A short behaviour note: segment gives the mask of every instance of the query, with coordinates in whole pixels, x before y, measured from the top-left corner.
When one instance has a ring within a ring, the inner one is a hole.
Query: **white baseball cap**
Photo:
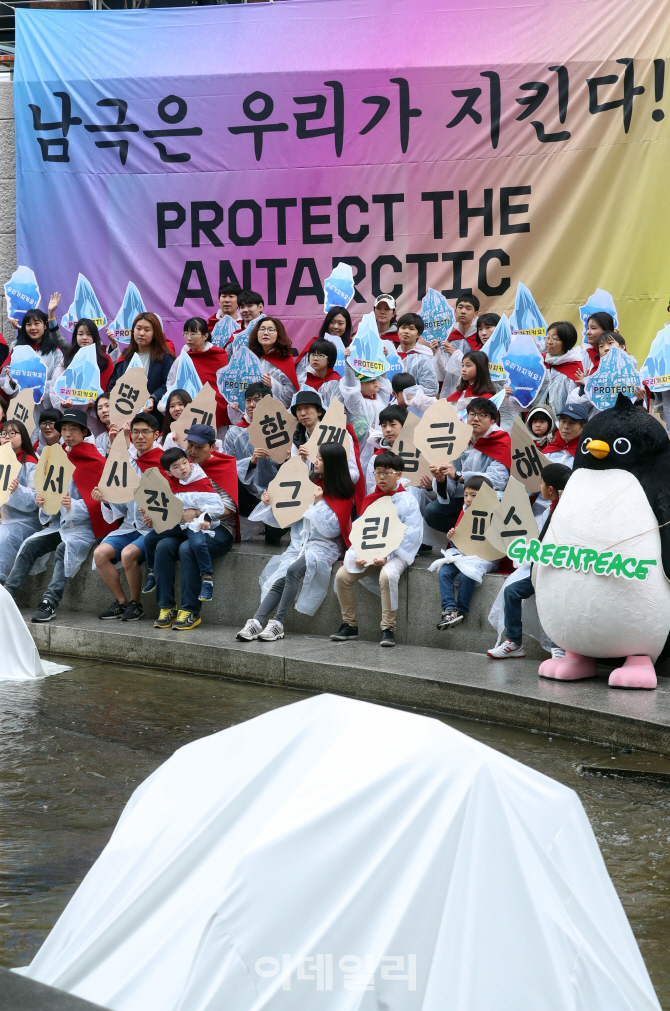
[[[396,310],[396,304],[395,299],[391,296],[387,294],[381,294],[375,299],[374,306],[375,307],[382,302],[386,302],[392,310]]]

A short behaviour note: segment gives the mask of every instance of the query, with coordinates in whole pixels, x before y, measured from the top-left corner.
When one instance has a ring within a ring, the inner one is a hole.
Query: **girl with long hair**
[[[271,390],[272,396],[280,400],[288,409],[294,395],[299,388],[299,384],[293,360],[291,344],[283,324],[279,319],[266,316],[259,320],[251,332],[248,343],[249,350],[259,358],[264,381]]]
[[[174,437],[171,430],[172,423],[180,417],[187,405],[191,403],[193,398],[186,390],[180,389],[175,389],[170,392],[167,398],[165,405],[165,412],[163,426],[162,430],[157,442],[165,451],[178,445]]]
[[[108,388],[108,393],[112,391],[118,381],[126,372],[133,357],[137,353],[145,370],[149,395],[148,410],[155,415],[160,424],[164,421],[157,411],[157,405],[165,395],[169,373],[175,359],[169,350],[159,317],[151,312],[142,312],[134,319],[131,330],[131,339],[128,346],[116,363]]]
[[[497,392],[489,374],[489,359],[483,351],[467,351],[462,355],[461,372],[461,379],[453,393],[447,398],[449,402],[457,403],[461,400],[477,397],[491,398]]]
[[[57,381],[63,373],[72,363],[77,352],[83,347],[95,345],[96,351],[96,360],[100,373],[100,386],[103,393],[107,390],[114,368],[114,363],[104,349],[97,326],[92,319],[82,318],[76,322],[73,330],[71,343],[63,353],[62,361],[54,370],[52,378],[48,384],[45,398],[56,409],[61,411],[73,406],[72,401],[68,399],[62,400],[54,393]]]
[[[55,316],[55,310],[60,300],[60,294],[54,292],[48,304],[48,314],[39,309],[34,309],[26,312],[20,325],[16,321],[11,320],[17,331],[14,348],[25,346],[31,347],[38,355],[46,367],[45,407],[49,406],[46,391],[56,369],[63,361],[63,353],[69,346],[63,338]],[[1,376],[0,388],[9,399],[17,396],[20,391],[19,385],[9,375],[11,356],[5,358]],[[37,404],[34,413],[34,422],[36,427],[42,404]]]
[[[21,466],[20,474],[9,484],[10,496],[0,509],[0,582],[4,585],[23,541],[41,528],[33,478],[37,462],[27,428],[20,421],[5,421],[0,428],[0,445],[11,444]]]
[[[341,558],[349,545],[354,488],[349,472],[345,449],[335,443],[322,446],[316,458],[313,479],[317,486],[315,503],[307,509],[302,518],[291,526],[291,542],[283,555],[272,559],[263,570],[261,603],[254,617],[248,620],[236,637],[242,641],[275,641],[285,636],[284,625],[289,610],[294,603],[297,611],[312,616],[327,595],[332,565]],[[268,492],[263,492],[262,501],[269,511]],[[275,618],[269,617],[276,608]]]

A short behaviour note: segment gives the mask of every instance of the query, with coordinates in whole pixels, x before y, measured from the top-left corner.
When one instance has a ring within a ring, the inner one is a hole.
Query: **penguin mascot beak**
[[[610,447],[606,442],[599,440],[591,440],[586,444],[586,448],[591,455],[597,459],[603,459],[610,453]]]

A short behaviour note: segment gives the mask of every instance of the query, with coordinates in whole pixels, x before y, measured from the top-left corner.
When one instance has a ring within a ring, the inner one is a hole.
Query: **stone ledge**
[[[24,977],[16,973],[0,968],[0,1006],[3,1011],[94,1011],[101,1006],[73,996],[68,993]]]
[[[147,621],[124,625],[119,621],[103,623],[89,615],[62,613],[49,625],[28,625],[42,654],[86,657],[203,675],[343,694],[368,700],[447,713],[670,755],[670,683],[663,677],[656,692],[617,691],[607,687],[605,670],[595,681],[566,684],[544,681],[537,678],[537,661],[527,660],[495,661],[477,653],[399,645],[391,651],[365,641],[336,644],[327,639],[293,634],[275,643],[240,643],[235,640],[236,629],[222,626],[201,626],[188,633],[154,630]]]
[[[488,621],[488,615],[505,577],[494,574],[485,575],[482,586],[474,592],[470,613],[464,622],[450,630],[439,632],[436,627],[441,612],[437,574],[428,572],[428,567],[439,555],[435,553],[430,556],[419,556],[412,567],[400,579],[396,640],[405,645],[433,647],[441,651],[454,650],[484,653],[496,642],[496,633]],[[259,576],[270,558],[285,549],[285,544],[278,549],[269,548],[261,541],[250,541],[235,546],[225,558],[216,560],[214,567],[215,587],[213,602],[203,605],[203,615],[208,625],[241,628],[257,609],[260,599]],[[109,606],[111,595],[96,572],[91,569],[91,554],[74,579],[68,582],[62,604],[62,610],[97,615]],[[341,625],[341,616],[331,577],[329,592],[316,614],[310,617],[291,609],[285,625],[287,633],[328,636]],[[381,614],[379,598],[360,585],[355,589],[361,638],[374,643],[378,640]],[[48,573],[28,578],[17,597],[21,607],[34,610],[48,581]],[[544,659],[547,655],[536,640],[525,636],[524,643],[528,658]],[[155,594],[142,596],[142,603],[150,619],[157,617]]]

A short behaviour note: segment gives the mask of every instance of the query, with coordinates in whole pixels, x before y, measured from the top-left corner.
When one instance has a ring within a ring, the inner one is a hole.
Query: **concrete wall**
[[[396,640],[403,644],[484,653],[496,642],[496,633],[488,621],[488,614],[505,578],[494,574],[485,576],[482,587],[475,591],[469,615],[464,622],[448,631],[438,631],[436,625],[441,613],[437,573],[427,572],[428,566],[438,553],[418,558],[413,567],[400,578]],[[236,545],[226,558],[217,560],[214,567],[215,583],[214,601],[203,604],[202,615],[207,624],[240,628],[256,611],[260,599],[259,576],[273,553],[279,553],[259,541]],[[109,606],[112,596],[96,572],[91,570],[91,556],[68,585],[60,611],[98,614]],[[325,637],[337,630],[341,622],[341,615],[332,583],[325,600],[315,615],[311,617],[292,610],[286,623],[286,632]],[[380,640],[380,599],[364,587],[358,586],[355,591],[358,604],[360,638],[375,642]],[[51,570],[51,564],[46,573],[28,578],[18,597],[21,608],[33,609],[37,606]],[[535,640],[525,637],[527,656],[541,659],[547,656]],[[158,614],[154,594],[141,597],[148,618],[153,619]],[[179,587],[177,568],[177,599]]]
[[[11,81],[3,79],[0,83],[0,286],[9,278],[16,267],[16,219],[15,196],[15,162],[13,88]],[[14,334],[13,330],[7,319],[4,296],[0,300],[0,327],[5,338]]]

